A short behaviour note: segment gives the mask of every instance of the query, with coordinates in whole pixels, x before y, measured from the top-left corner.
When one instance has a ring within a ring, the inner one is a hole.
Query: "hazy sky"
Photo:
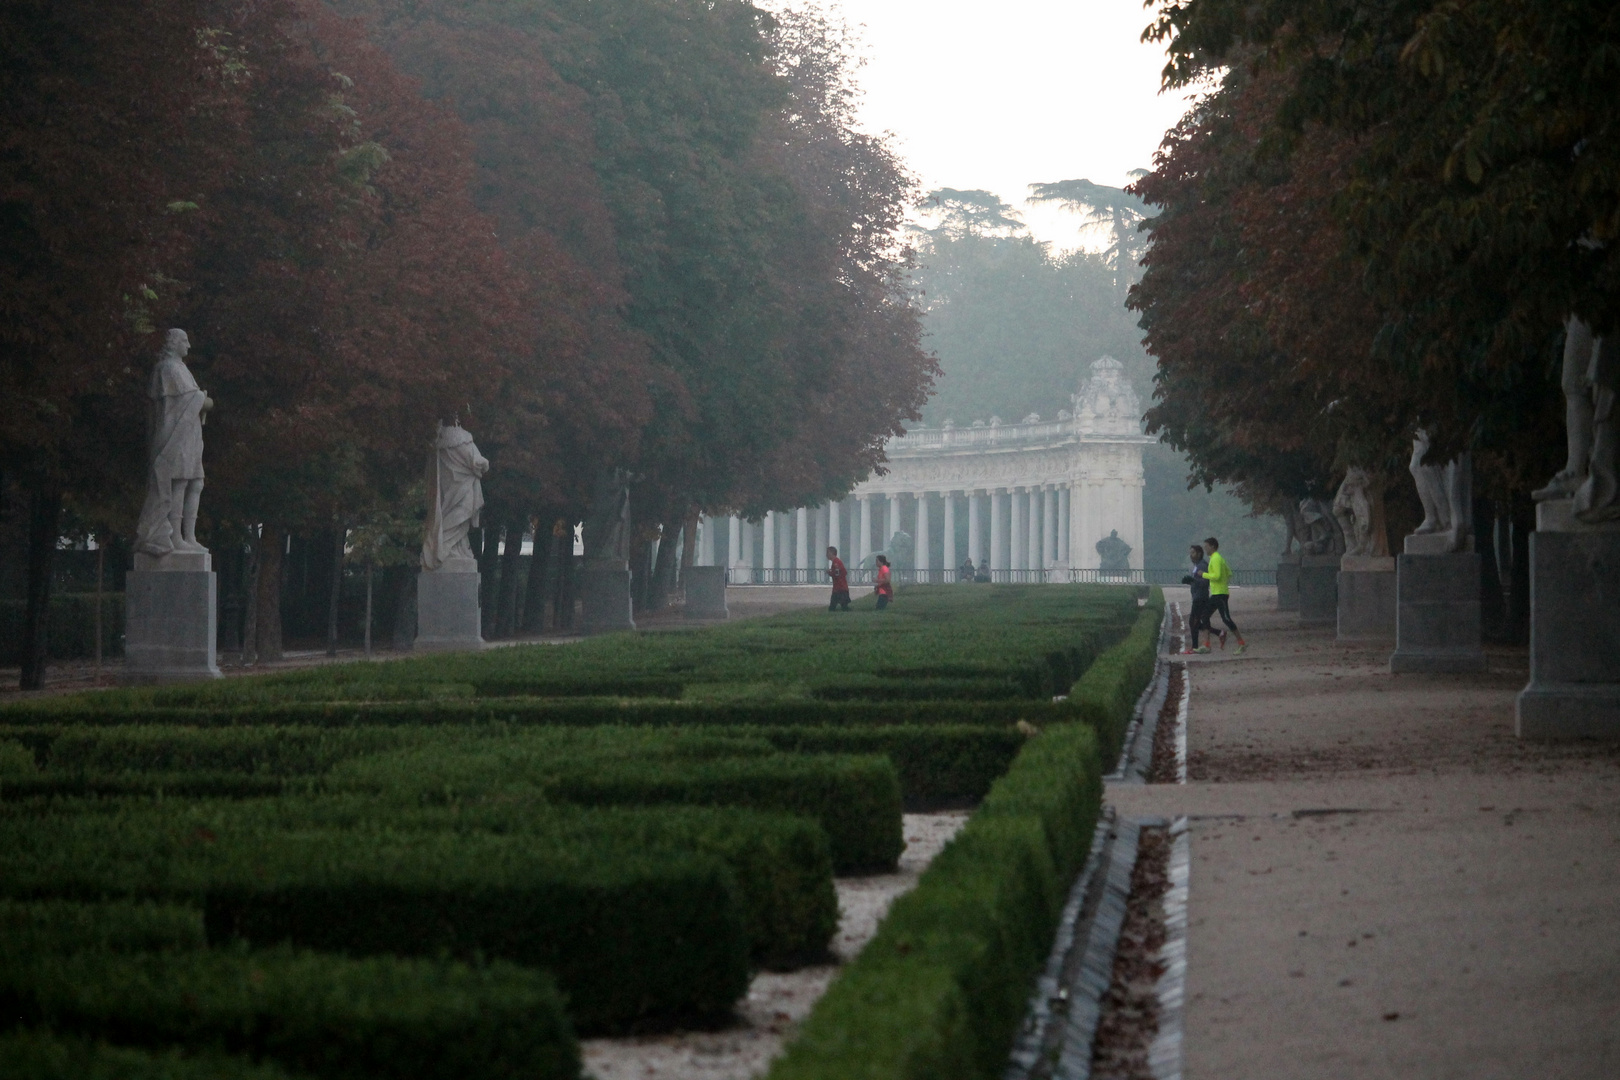
[[[1163,47],[1138,42],[1149,15],[1136,0],[811,0],[859,28],[867,64],[857,77],[865,93],[863,112],[869,129],[894,131],[901,150],[926,187],[988,188],[1019,208],[1037,236],[1067,247],[1076,242],[1072,214],[1022,204],[1029,183],[1079,178],[1121,187],[1132,169],[1147,168],[1164,133],[1186,109],[1184,96],[1158,94]],[[778,7],[785,0],[769,0],[763,6]]]

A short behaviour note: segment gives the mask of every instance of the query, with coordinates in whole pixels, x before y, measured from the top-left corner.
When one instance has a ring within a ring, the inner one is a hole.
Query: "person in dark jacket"
[[[1182,583],[1190,586],[1192,598],[1191,608],[1187,620],[1187,632],[1189,636],[1184,641],[1183,655],[1199,651],[1208,652],[1208,647],[1199,648],[1199,634],[1201,629],[1207,632],[1210,615],[1210,584],[1203,575],[1209,569],[1202,546],[1192,544],[1190,548],[1191,574],[1183,577]]]

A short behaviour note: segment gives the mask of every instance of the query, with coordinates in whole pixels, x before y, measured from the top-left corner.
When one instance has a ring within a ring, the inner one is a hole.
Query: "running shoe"
[[[1220,642],[1220,646],[1223,652],[1225,650],[1227,641],[1227,632],[1223,630],[1217,632]]]
[[[1245,654],[1247,647],[1246,643],[1241,643],[1234,652],[1239,655]]]
[[[1207,654],[1211,652],[1211,649],[1207,646],[1202,646],[1192,651],[1198,654]]]

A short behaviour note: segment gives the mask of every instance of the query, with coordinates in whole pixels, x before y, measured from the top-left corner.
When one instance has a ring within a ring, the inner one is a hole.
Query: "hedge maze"
[[[1071,877],[1084,858],[1100,803],[1100,777],[1152,667],[1162,599],[1120,586],[913,588],[882,618],[801,613],[700,631],[615,635],[584,642],[331,667],[196,686],[103,692],[20,703],[0,711],[0,1025],[0,1072],[9,1077],[578,1077],[577,1035],[725,1024],[754,972],[824,961],[839,918],[833,875],[891,870],[902,849],[902,809],[976,804],[972,819],[822,1000],[773,1078],[997,1076]]]

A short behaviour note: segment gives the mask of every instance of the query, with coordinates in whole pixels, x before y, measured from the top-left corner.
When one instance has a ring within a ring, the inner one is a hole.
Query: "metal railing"
[[[1188,568],[1151,568],[1120,571],[1092,569],[990,570],[990,582],[997,583],[1047,584],[1077,583],[1179,585]],[[728,567],[726,572],[728,585],[809,585],[830,587],[830,580],[825,569],[820,567],[809,569]],[[894,584],[972,584],[956,570],[921,570],[894,567],[890,575]],[[1271,586],[1276,584],[1274,570],[1233,570],[1231,584],[1238,586]],[[875,570],[852,567],[847,573],[851,586],[871,586],[875,581]]]

